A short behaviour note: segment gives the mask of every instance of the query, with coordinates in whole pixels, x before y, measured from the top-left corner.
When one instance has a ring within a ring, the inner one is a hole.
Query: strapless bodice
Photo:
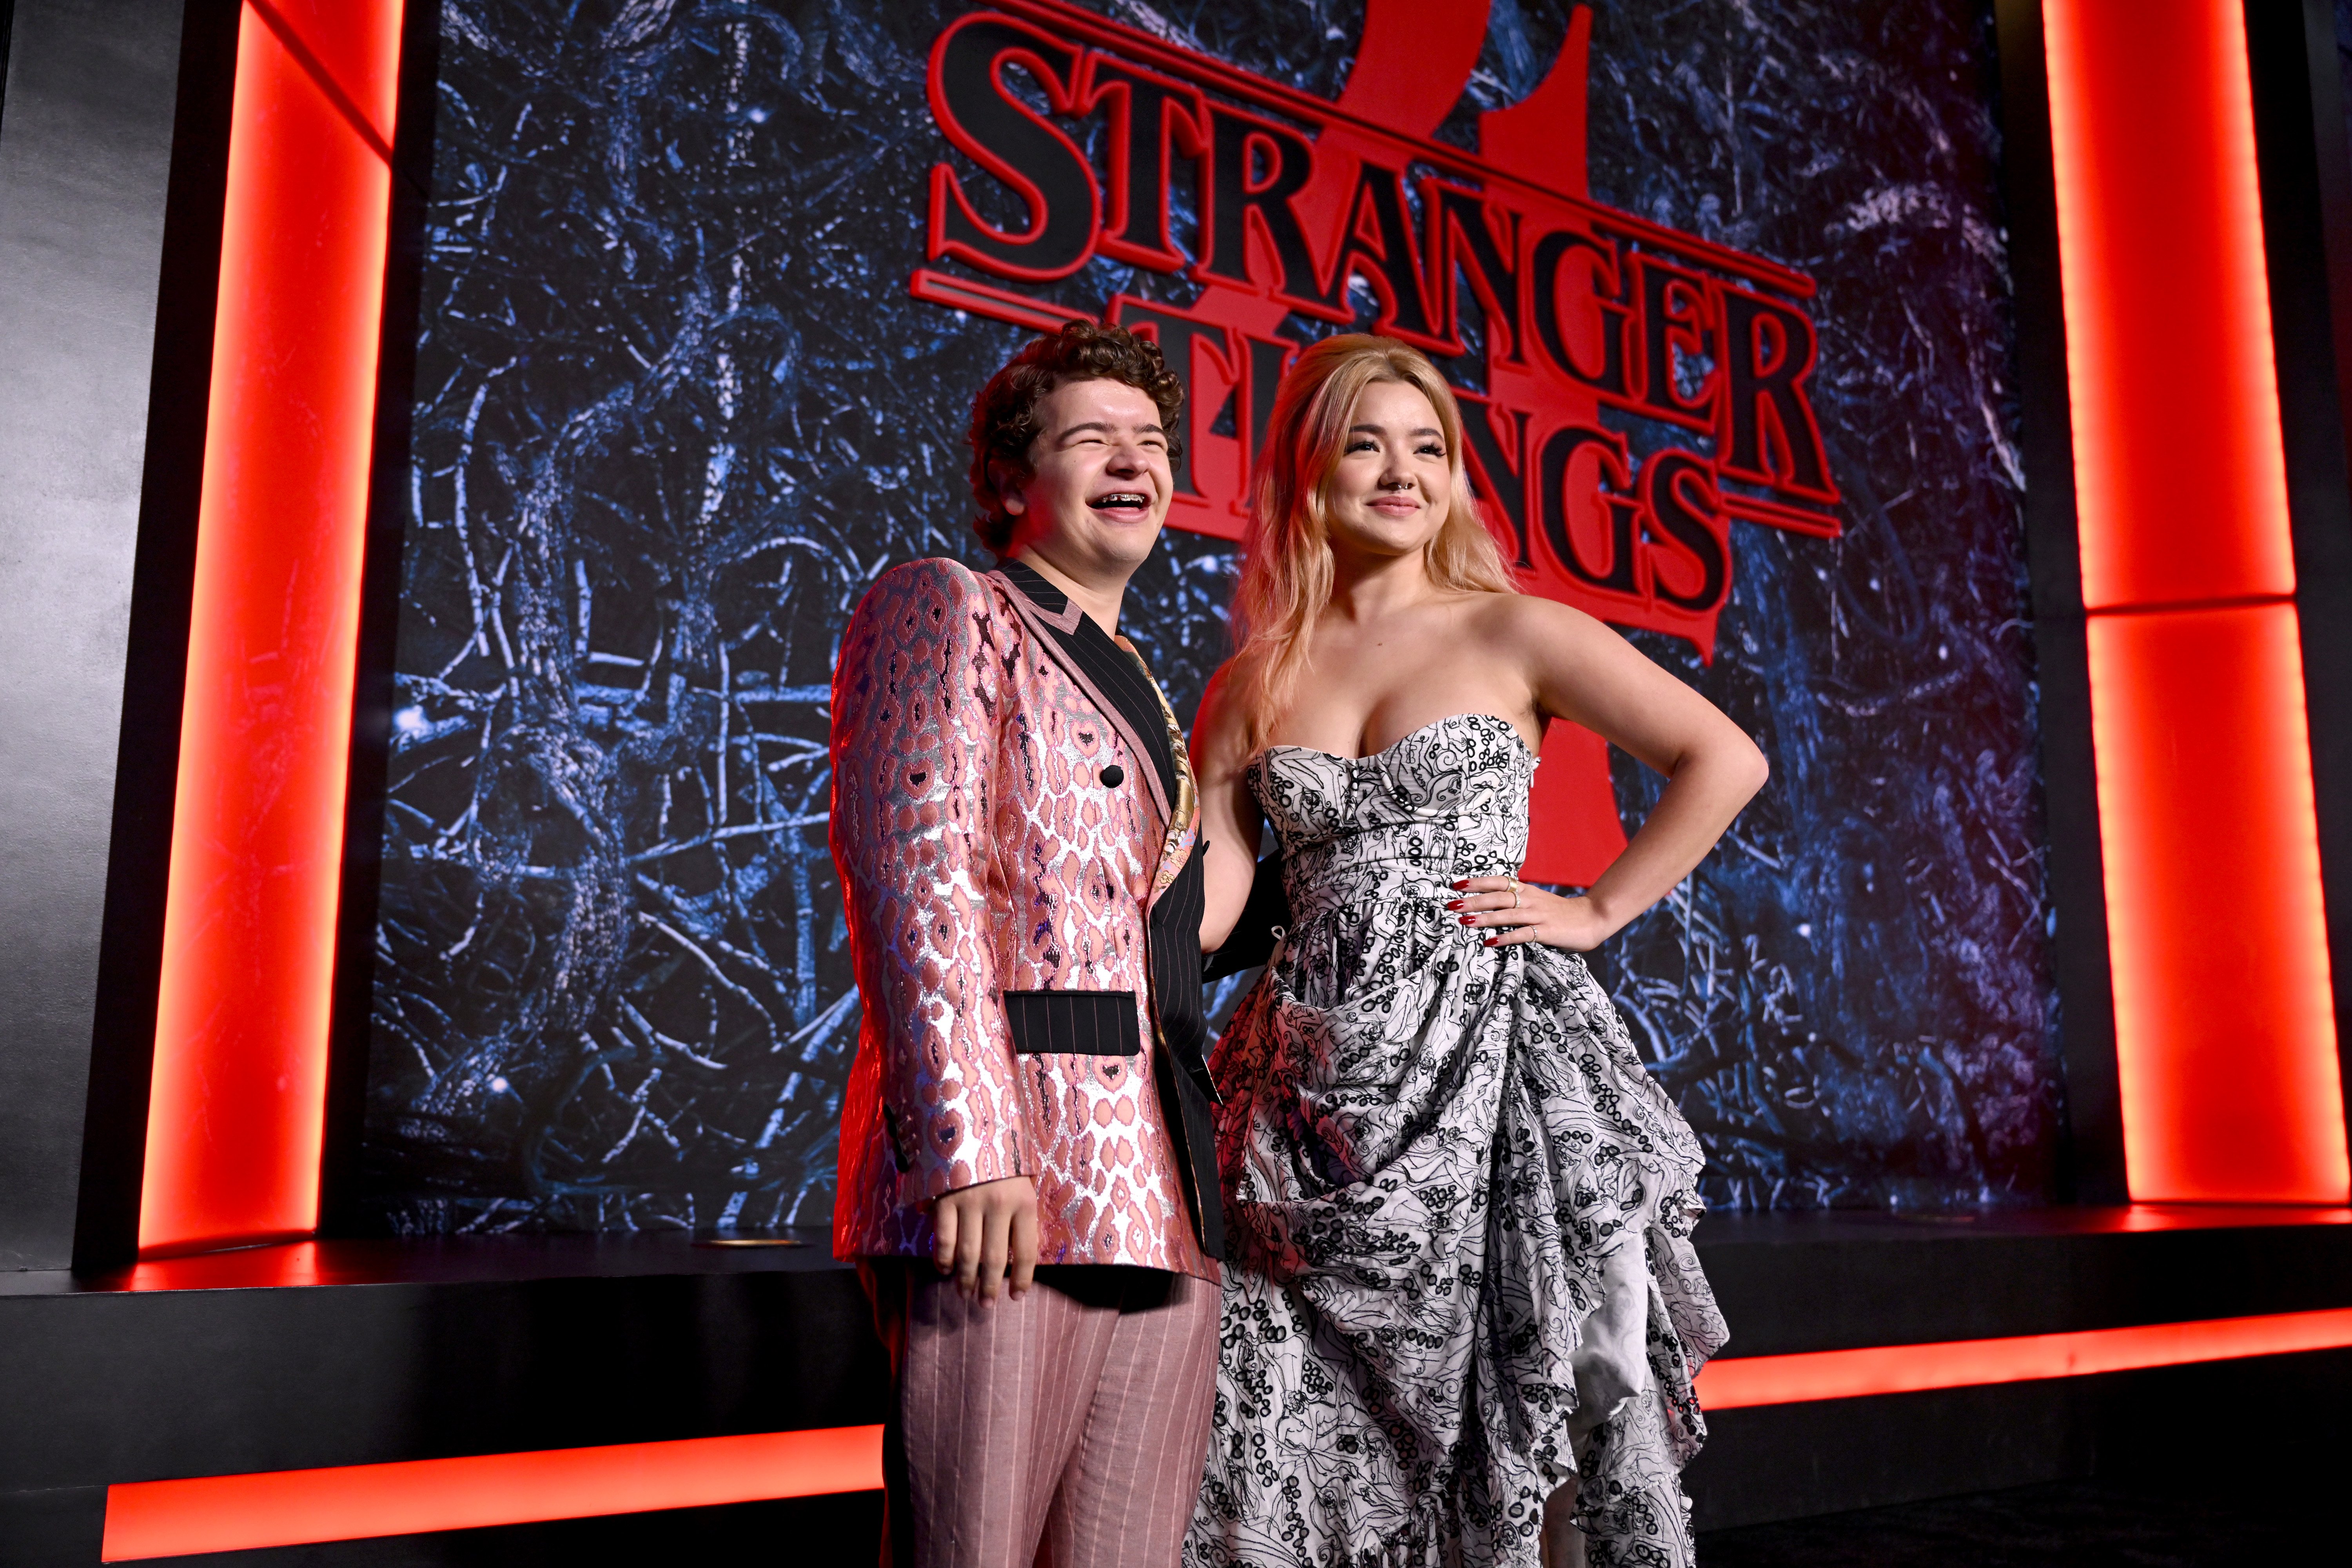
[[[1294,931],[1338,906],[1378,899],[1445,900],[1457,878],[1511,875],[1526,857],[1528,797],[1536,760],[1512,723],[1494,714],[1466,712],[1437,720],[1368,757],[1345,758],[1298,745],[1270,746],[1252,762],[1248,777],[1254,793],[1280,841]]]

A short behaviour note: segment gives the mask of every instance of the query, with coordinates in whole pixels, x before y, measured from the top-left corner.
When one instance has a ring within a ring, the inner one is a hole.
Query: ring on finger
[[[1521,907],[1521,884],[1515,877],[1508,879],[1513,900],[1511,909],[1516,910]]]

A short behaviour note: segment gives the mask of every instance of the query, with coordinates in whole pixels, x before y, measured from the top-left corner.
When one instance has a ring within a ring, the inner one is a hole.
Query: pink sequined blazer
[[[842,1258],[931,1255],[930,1199],[965,1186],[1021,1173],[1034,1178],[1041,1201],[1041,1262],[1140,1265],[1215,1279],[1223,1247],[1200,991],[1201,869],[1194,792],[1180,730],[1143,663],[1032,569],[1013,561],[983,576],[951,560],[924,560],[887,572],[866,595],[845,632],[833,689],[831,846],[843,886],[864,1020],[843,1108],[834,1249]]]

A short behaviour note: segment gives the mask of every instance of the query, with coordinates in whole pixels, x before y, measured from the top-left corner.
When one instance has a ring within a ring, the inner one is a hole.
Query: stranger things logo
[[[933,166],[928,194],[928,264],[911,280],[919,299],[1044,331],[1086,313],[1054,299],[1055,286],[1099,258],[1166,278],[1159,300],[1117,292],[1099,314],[1155,338],[1189,390],[1172,525],[1227,539],[1240,536],[1251,466],[1282,374],[1314,323],[1376,331],[1420,346],[1445,368],[1461,399],[1473,487],[1525,586],[1612,622],[1680,636],[1708,658],[1733,575],[1728,528],[1735,520],[1833,539],[1838,498],[1807,384],[1817,356],[1808,277],[1595,203],[1587,196],[1584,88],[1591,17],[1580,6],[1548,79],[1520,103],[1480,116],[1477,152],[1433,140],[1476,64],[1488,7],[1370,0],[1356,60],[1337,101],[1303,93],[1054,0],[1002,0],[946,27],[930,54],[928,96],[940,132],[963,159]],[[1600,742],[1560,724],[1545,746],[1529,877],[1587,884],[1623,843]]]

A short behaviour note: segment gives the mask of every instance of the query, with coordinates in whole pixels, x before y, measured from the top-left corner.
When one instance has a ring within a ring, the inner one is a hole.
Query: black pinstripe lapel
[[[1147,911],[1147,962],[1155,1022],[1164,1048],[1152,1054],[1161,1104],[1200,1244],[1212,1258],[1224,1257],[1222,1197],[1214,1154],[1213,1089],[1204,1060],[1207,1032],[1201,989],[1200,927],[1204,906],[1203,856],[1190,852]],[[1153,765],[1163,823],[1173,817],[1181,792],[1170,715],[1148,670],[1032,567],[1006,558],[998,574],[1029,605],[1023,617],[1053,641],[1055,656],[1117,711],[1104,716],[1119,723]]]
[[[1068,597],[1026,563],[1005,558],[998,567],[1003,575],[1048,617],[1048,633],[1060,651],[1117,710],[1158,773],[1161,801],[1173,804],[1178,795],[1177,773],[1164,713],[1155,684],[1139,661],[1118,646],[1091,617],[1081,613],[1071,616]]]

